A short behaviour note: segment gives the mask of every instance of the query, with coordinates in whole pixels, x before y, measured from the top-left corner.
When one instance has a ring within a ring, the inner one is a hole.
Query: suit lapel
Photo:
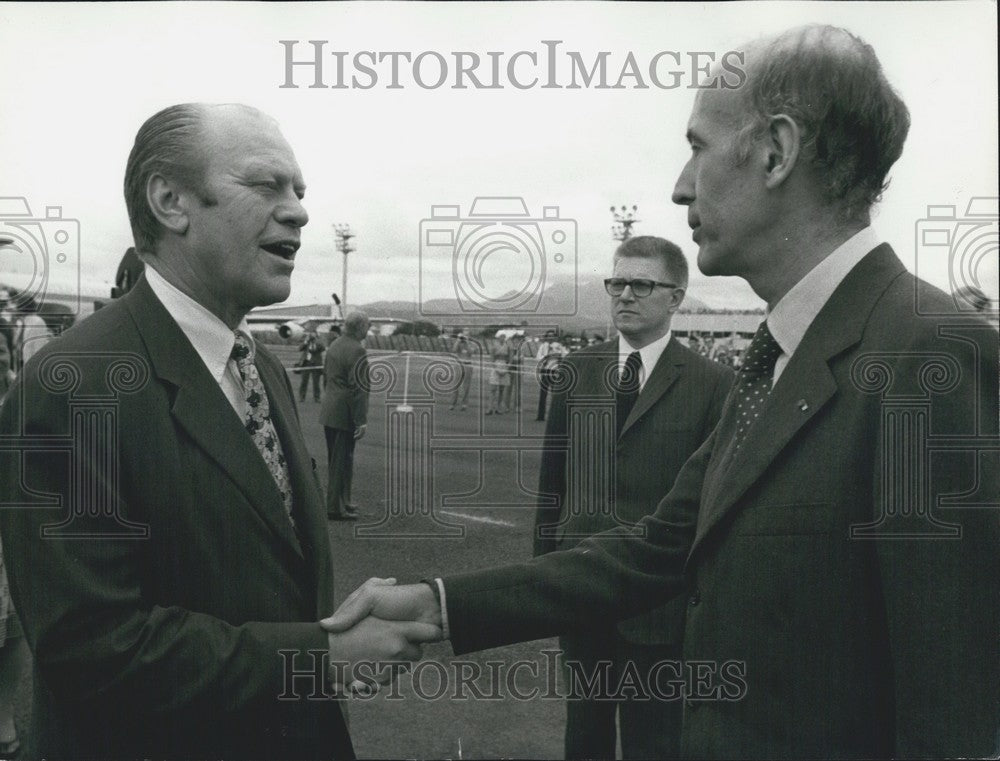
[[[733,453],[732,418],[729,408],[735,402],[731,395],[724,412],[711,465],[707,471],[694,544],[695,548],[764,473],[803,426],[823,409],[839,390],[828,361],[860,341],[870,313],[880,295],[904,268],[889,246],[884,244],[865,256],[838,287],[810,326],[767,400],[756,423],[750,430],[738,451]]]
[[[661,398],[679,377],[685,363],[685,359],[679,345],[675,344],[675,339],[671,338],[651,372],[622,428],[620,436],[624,436],[631,426]]]
[[[162,380],[176,388],[171,413],[177,422],[243,493],[249,503],[262,519],[301,557],[301,550],[284,510],[280,494],[271,474],[248,434],[223,393],[180,328],[153,293],[143,277],[128,295],[127,304],[146,346],[154,373]],[[270,385],[265,379],[265,389]]]

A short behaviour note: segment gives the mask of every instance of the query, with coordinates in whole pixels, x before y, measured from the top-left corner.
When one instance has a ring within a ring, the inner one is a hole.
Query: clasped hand
[[[319,622],[328,634],[330,657],[333,668],[333,681],[341,687],[372,689],[390,682],[394,676],[422,658],[422,644],[443,640],[441,612],[435,596],[427,583],[397,586],[395,579],[371,578],[357,589],[340,605],[333,615]]]

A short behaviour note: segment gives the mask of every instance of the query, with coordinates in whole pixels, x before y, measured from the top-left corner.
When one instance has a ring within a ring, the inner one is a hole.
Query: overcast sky
[[[334,253],[333,222],[349,222],[359,235],[350,263],[349,301],[417,298],[421,225],[435,205],[458,205],[463,216],[476,196],[521,196],[534,217],[549,205],[577,223],[577,255],[581,273],[605,274],[611,251],[609,205],[639,205],[639,233],[663,235],[679,243],[693,265],[695,252],[682,208],[672,205],[669,194],[689,152],[683,135],[693,100],[691,53],[710,53],[717,58],[752,38],[806,22],[842,24],[872,44],[912,113],[912,130],[875,223],[877,230],[918,273],[945,287],[949,278],[947,253],[916,250],[916,230],[929,205],[955,205],[959,224],[970,198],[997,195],[997,12],[995,3],[820,3],[630,4],[543,3],[280,4],[276,3],[0,4],[0,196],[25,196],[37,217],[53,204],[80,223],[82,268],[87,277],[112,279],[119,258],[131,241],[121,190],[124,164],[136,130],[144,119],[167,104],[185,101],[249,102],[278,118],[305,174],[310,222],[304,231],[289,303],[324,301],[341,288],[341,256]],[[547,87],[546,41],[558,40],[556,83],[571,82],[571,51],[589,65],[605,50],[609,84],[614,85],[631,52],[647,87],[625,77],[623,89]],[[390,88],[391,58],[376,65],[375,87],[336,89],[336,51],[344,51],[344,81],[372,82],[352,61],[358,51],[424,53],[417,83],[411,63],[399,58],[399,88]],[[740,280],[695,276],[689,292],[713,306],[757,306],[757,299]],[[299,88],[285,88],[285,50],[279,40],[296,40],[296,60],[312,58],[311,40],[323,40],[324,88],[311,88],[313,72],[297,66],[292,75]],[[501,88],[455,90],[455,52],[479,55],[478,79],[488,85],[492,61],[499,63]],[[426,296],[446,296],[449,263],[438,253],[424,257]],[[659,89],[647,77],[650,61],[663,50],[680,56],[658,58],[661,83],[680,82],[674,89]],[[996,298],[996,262],[979,265],[978,276]],[[507,64],[518,51],[534,52],[539,64],[522,55],[514,64],[514,80],[536,84],[520,90],[507,76]],[[434,88],[439,70],[440,54],[449,67],[445,83]]]

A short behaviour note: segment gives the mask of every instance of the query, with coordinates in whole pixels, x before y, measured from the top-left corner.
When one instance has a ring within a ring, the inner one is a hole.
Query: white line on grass
[[[437,511],[443,515],[447,515],[464,519],[495,525],[514,528],[516,524],[511,522],[493,518],[465,513],[443,510]]]

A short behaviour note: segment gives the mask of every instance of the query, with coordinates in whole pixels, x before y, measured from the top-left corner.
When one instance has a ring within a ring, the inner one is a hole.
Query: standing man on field
[[[588,537],[621,525],[632,525],[651,512],[671,486],[684,463],[714,429],[734,376],[732,371],[688,349],[671,335],[671,319],[683,302],[688,282],[688,264],[681,250],[669,241],[652,235],[629,238],[614,253],[613,276],[605,280],[611,315],[620,337],[569,355],[558,372],[566,373],[568,389],[554,394],[543,450],[534,541],[534,555],[570,549]],[[572,693],[566,704],[565,758],[614,758],[619,730],[625,759],[669,759],[678,757],[682,702],[637,695],[587,694],[583,686],[604,675],[611,686],[620,684],[631,667],[648,674],[655,664],[679,659],[686,603],[679,597],[649,612],[599,630],[569,633],[560,638]],[[593,424],[602,403],[616,423],[606,429]],[[605,441],[599,438],[605,429],[612,433]]]
[[[364,312],[356,311],[347,315],[344,324],[344,333],[331,344],[326,353],[324,368],[326,390],[319,421],[324,425],[328,455],[328,485],[326,507],[328,518],[335,520],[357,520],[359,511],[350,502],[355,444],[366,433],[368,402],[368,373],[367,352],[361,343],[367,335],[371,321]]]

